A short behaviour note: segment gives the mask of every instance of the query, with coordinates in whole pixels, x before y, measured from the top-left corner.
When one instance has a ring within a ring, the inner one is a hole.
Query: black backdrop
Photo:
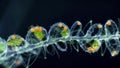
[[[118,23],[117,17],[118,18],[120,18],[120,9],[119,0],[103,0],[105,1],[99,0],[101,1],[95,0],[96,1],[88,0],[90,1],[82,0],[77,1],[67,0],[48,0],[50,1],[40,0],[0,0],[0,35],[1,37],[6,39],[7,41],[7,37],[12,34],[18,34],[24,37],[25,37],[26,34],[28,29],[29,29],[29,26],[34,25],[39,25],[45,27],[47,30],[48,31],[51,25],[57,22],[61,21],[68,25],[70,27],[76,20],[80,20],[84,26],[89,20],[91,20],[92,19],[94,23],[100,23],[104,24],[108,19],[112,19]],[[83,67],[81,68],[88,67],[113,67],[119,64],[120,64],[120,55],[119,55],[115,57],[111,57],[108,51],[106,53],[104,57],[102,57],[100,56],[100,52],[93,54],[91,54],[85,53],[81,48],[79,53],[75,52],[74,49],[72,53],[67,52],[63,52],[65,53],[60,52],[60,56],[62,57],[58,58],[55,54],[55,56],[49,56],[48,54],[48,58],[49,59],[45,60],[38,58],[37,61],[29,68],[39,68],[37,67],[44,68],[55,68],[57,67],[66,68],[70,67],[75,68],[79,67],[77,68]]]

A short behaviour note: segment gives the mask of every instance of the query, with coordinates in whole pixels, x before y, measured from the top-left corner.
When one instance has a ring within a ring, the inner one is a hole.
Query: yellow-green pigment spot
[[[15,38],[17,39],[12,39],[8,41],[8,45],[11,46],[20,46],[22,42],[22,39],[20,38]]]
[[[37,39],[41,41],[41,39],[42,41],[45,35],[42,30],[41,32],[39,31],[35,31],[34,34]]]
[[[99,46],[99,44],[97,40],[94,40],[91,44],[92,48],[93,47]]]
[[[61,33],[62,37],[64,37],[68,36],[68,30],[62,30]]]
[[[0,43],[0,53],[2,53],[5,49],[5,47],[1,41]]]

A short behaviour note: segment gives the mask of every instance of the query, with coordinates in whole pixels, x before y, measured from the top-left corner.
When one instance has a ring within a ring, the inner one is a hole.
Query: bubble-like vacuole
[[[53,41],[54,41],[59,38],[63,38],[64,39],[69,37],[70,35],[70,30],[67,25],[61,22],[57,22],[59,23],[53,24],[50,28],[50,29],[48,33],[48,36],[49,40]],[[66,51],[68,46],[67,46],[66,42],[63,41],[65,40],[58,40],[60,41],[55,43],[55,44],[57,48],[61,51]],[[53,40],[51,40],[51,39],[52,39]]]
[[[108,38],[109,39],[105,39],[106,44],[105,42],[106,46],[111,54],[111,56],[115,56],[118,55],[118,54],[120,50],[120,40],[119,39],[120,37],[116,37],[118,34],[119,36],[119,30],[116,24],[113,20],[108,20],[105,25],[104,27],[105,31],[105,34]],[[110,39],[112,35],[113,36],[115,37],[112,39]]]

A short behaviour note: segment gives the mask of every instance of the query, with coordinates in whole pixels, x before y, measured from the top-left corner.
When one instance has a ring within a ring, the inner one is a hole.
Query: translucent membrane
[[[59,56],[58,50],[64,52],[68,50],[69,47],[72,52],[72,49],[76,50],[78,53],[80,48],[84,51],[88,53],[93,53],[98,52],[101,47],[102,50],[103,42],[104,40],[106,49],[108,49],[111,55],[111,56],[115,56],[119,54],[120,48],[120,36],[119,31],[120,31],[118,27],[114,21],[112,20],[108,20],[104,26],[100,23],[90,24],[93,22],[87,23],[91,25],[85,33],[84,29],[87,27],[81,25],[83,24],[79,21],[76,21],[70,28],[65,24],[63,22],[59,22],[52,25],[49,30],[47,33],[47,31],[44,27],[40,26],[34,26],[29,29],[25,38],[25,39],[19,35],[15,34],[9,36],[6,42],[4,39],[0,38],[0,64],[2,64],[7,67],[14,68],[15,68],[21,64],[27,68],[31,66],[34,63],[38,56],[43,59],[47,59],[47,54],[51,55],[55,55],[55,54]]]

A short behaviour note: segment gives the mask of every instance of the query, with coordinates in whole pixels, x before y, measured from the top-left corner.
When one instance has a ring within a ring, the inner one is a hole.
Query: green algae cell
[[[45,33],[44,35],[43,30],[42,32],[36,31],[34,33],[35,37],[39,40],[43,40],[43,38],[45,37]]]
[[[23,44],[24,39],[17,35],[11,35],[8,40],[8,42],[7,40],[8,46],[21,46],[22,42]]]
[[[62,30],[61,33],[62,37],[64,37],[68,36],[68,30]]]
[[[12,39],[8,41],[8,45],[11,46],[20,46],[22,42],[21,38],[15,38],[17,39]]]
[[[91,44],[91,47],[94,47],[99,46],[99,42],[97,40],[93,40]]]

